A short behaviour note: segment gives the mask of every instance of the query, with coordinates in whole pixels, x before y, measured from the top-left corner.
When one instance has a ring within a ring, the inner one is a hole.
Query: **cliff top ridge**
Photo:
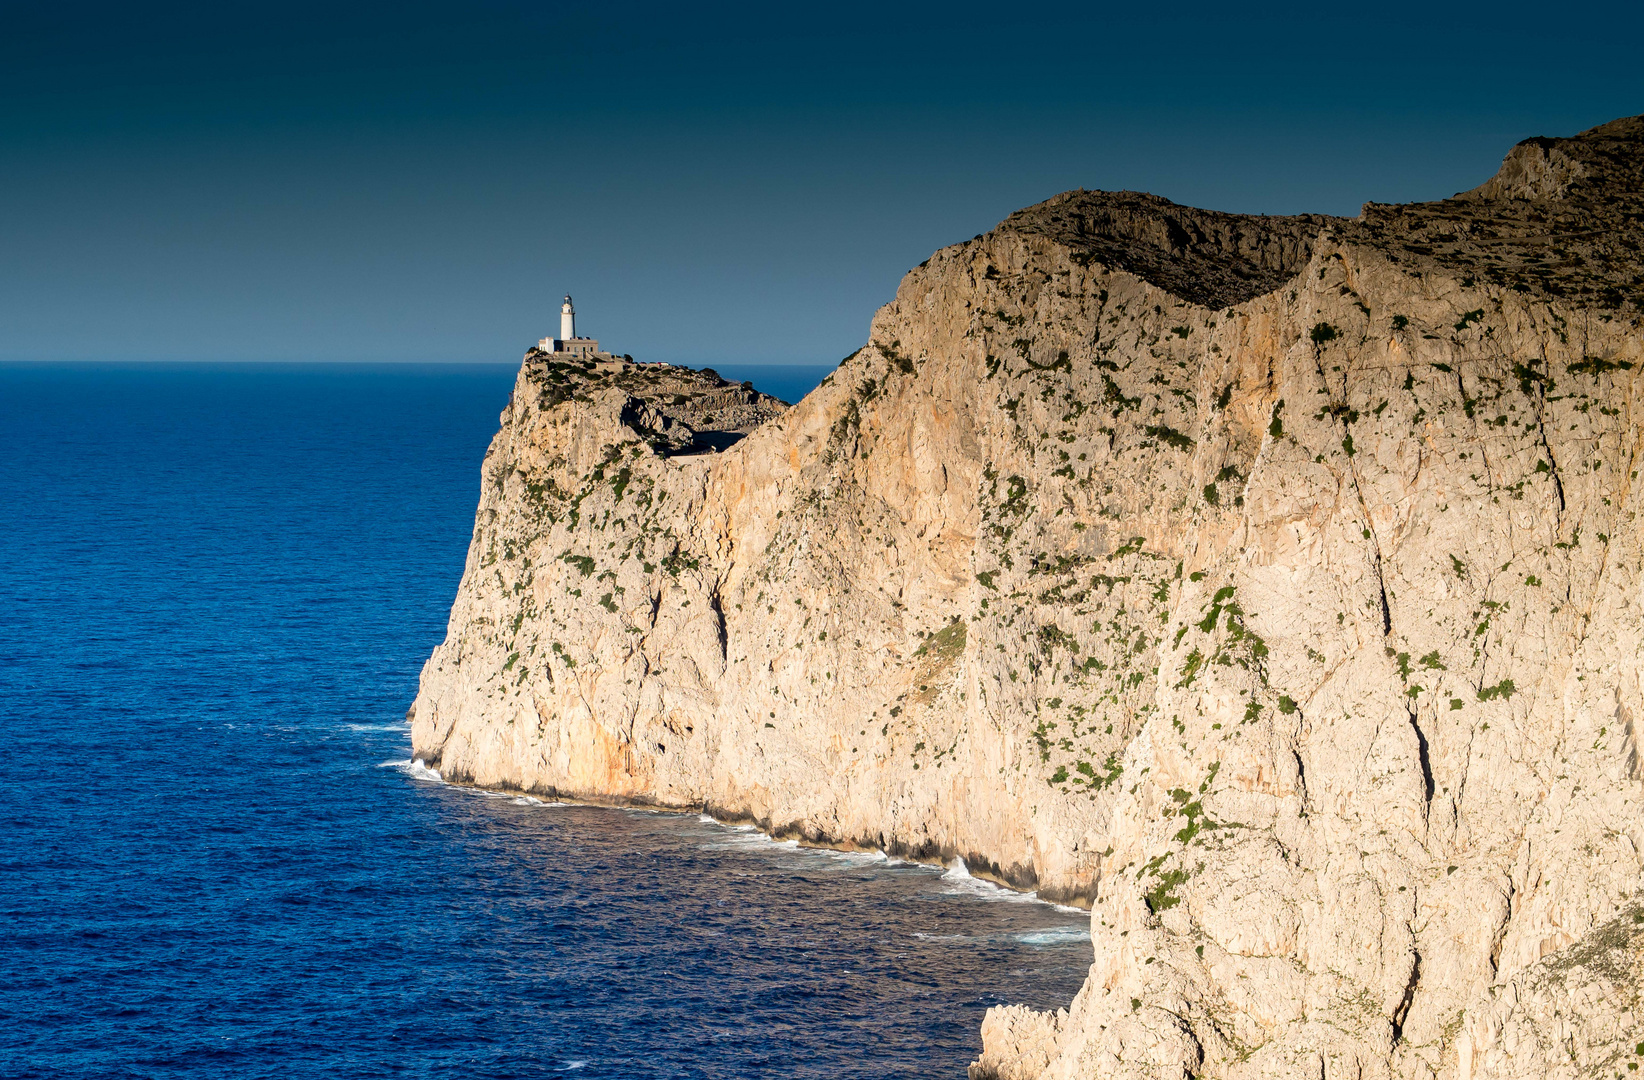
[[[1337,230],[1342,239],[1381,249],[1395,261],[1417,270],[1440,272],[1543,297],[1564,297],[1604,309],[1618,309],[1630,301],[1635,311],[1644,307],[1644,116],[1618,119],[1569,138],[1534,137],[1512,147],[1497,174],[1477,187],[1445,200],[1401,205],[1366,204],[1360,218]]]
[[[1328,226],[1342,220],[1323,215],[1269,216],[1231,214],[1182,206],[1155,195],[1132,192],[1078,191],[1067,192],[1008,216],[997,230],[1042,236],[1087,255],[1090,260],[1131,273],[1186,300],[1210,308],[1227,307],[1273,291],[1297,273],[1311,257],[1314,239]]]
[[[1383,250],[1392,261],[1421,272],[1433,271],[1542,296],[1567,297],[1602,308],[1644,307],[1644,115],[1615,120],[1568,138],[1533,137],[1514,146],[1495,175],[1477,187],[1444,200],[1398,205],[1367,203],[1357,220],[1316,214],[1286,216],[1242,215],[1185,207],[1158,196],[1137,192],[1069,191],[1010,215],[994,231],[1043,236],[1110,267],[1126,271],[1189,302],[1216,309],[1240,303],[1280,288],[1308,262],[1318,236],[1330,230],[1342,241]]]

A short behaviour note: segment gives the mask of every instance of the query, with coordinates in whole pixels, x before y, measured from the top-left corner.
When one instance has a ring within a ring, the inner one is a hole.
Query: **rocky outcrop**
[[[1555,951],[1505,983],[1492,986],[1472,1011],[1458,1045],[1457,1076],[1563,1080],[1634,1075],[1644,1061],[1644,1012],[1640,988],[1644,986],[1644,906],[1634,902],[1606,924],[1582,936],[1576,944]]]
[[[1644,300],[1644,120],[1515,147],[1496,180],[1440,204],[1366,207],[1359,219],[1238,217],[1191,210],[1143,195],[1073,192],[1027,210],[911,271],[859,350],[802,402],[759,424],[775,404],[710,376],[616,362],[575,370],[529,355],[488,456],[475,535],[447,639],[428,662],[412,715],[415,752],[454,779],[563,797],[701,808],[815,842],[966,860],[973,873],[1091,906],[1096,964],[1068,1010],[990,1012],[975,1078],[1609,1075],[1635,1063],[1640,856],[1641,559],[1637,393]]]

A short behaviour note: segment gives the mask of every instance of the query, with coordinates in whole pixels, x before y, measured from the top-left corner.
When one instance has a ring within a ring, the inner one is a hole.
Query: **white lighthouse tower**
[[[560,338],[542,338],[538,344],[539,349],[549,354],[590,358],[599,354],[599,342],[595,339],[578,337],[575,328],[575,311],[571,296],[566,294],[561,309]]]

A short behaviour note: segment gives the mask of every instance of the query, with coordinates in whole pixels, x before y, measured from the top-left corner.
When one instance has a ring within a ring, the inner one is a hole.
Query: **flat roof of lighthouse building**
[[[538,347],[549,354],[578,356],[583,357],[592,356],[600,352],[598,339],[577,337],[569,339],[544,338],[539,341]]]

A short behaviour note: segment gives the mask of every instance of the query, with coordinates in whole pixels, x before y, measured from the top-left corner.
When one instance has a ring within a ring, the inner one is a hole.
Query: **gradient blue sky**
[[[834,4],[819,6],[480,3],[383,7],[296,3],[111,5],[6,4],[0,43],[0,359],[511,360],[555,325],[559,295],[573,292],[585,330],[635,357],[700,364],[832,362],[857,346],[904,271],[938,247],[985,231],[1010,211],[1073,187],[1149,190],[1188,204],[1232,211],[1356,213],[1362,202],[1440,198],[1482,181],[1513,142],[1534,134],[1565,134],[1644,109],[1644,5],[1229,4]]]

